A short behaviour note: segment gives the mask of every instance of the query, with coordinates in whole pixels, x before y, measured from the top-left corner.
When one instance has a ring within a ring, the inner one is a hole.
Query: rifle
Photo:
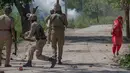
[[[15,50],[13,54],[16,55],[17,55],[17,49],[18,51],[17,42],[17,33],[15,29],[15,33],[14,44]]]

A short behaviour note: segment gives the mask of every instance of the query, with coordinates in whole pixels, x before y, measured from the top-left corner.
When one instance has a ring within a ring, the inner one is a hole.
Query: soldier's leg
[[[28,57],[28,62],[24,65],[22,66],[25,67],[32,67],[32,62],[34,53],[36,49],[36,45],[32,46],[29,50]]]
[[[5,46],[6,44],[6,58],[5,63],[5,67],[11,67],[10,62],[11,49],[12,44],[12,40],[11,37],[8,41],[7,39]]]
[[[50,61],[52,63],[51,68],[53,68],[54,67],[56,63],[56,59],[51,58],[44,55],[42,55],[43,48],[46,43],[46,40],[41,40],[37,41],[37,43],[36,48],[37,46],[36,53],[36,57],[40,60]]]
[[[52,34],[51,37],[52,44],[51,42],[52,46],[51,44],[53,51],[53,58],[55,58],[56,60],[57,56],[57,40],[56,35]]]
[[[58,56],[59,64],[62,64],[61,59],[62,59],[63,51],[64,39],[64,34],[62,33],[63,34],[59,34],[58,41]]]
[[[37,43],[36,48],[36,55],[37,59],[42,60],[48,61],[49,59],[49,57],[42,55],[43,48],[46,43],[46,40],[41,40],[37,41],[36,45]]]
[[[28,60],[32,61],[33,60],[33,56],[36,49],[36,45],[32,46],[29,50],[28,56]]]
[[[49,28],[47,31],[47,44],[50,44],[51,40],[51,30]]]
[[[2,51],[4,43],[3,41],[0,41],[0,67],[2,63],[1,64],[2,56]]]

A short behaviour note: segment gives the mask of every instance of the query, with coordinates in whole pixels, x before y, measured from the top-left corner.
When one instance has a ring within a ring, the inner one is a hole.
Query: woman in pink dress
[[[123,18],[122,16],[117,16],[119,17],[115,20],[114,21],[112,32],[111,31],[112,36],[112,40],[113,44],[112,51],[115,57],[115,52],[117,56],[119,55],[119,51],[121,47],[123,39],[121,38],[123,38],[122,34],[122,30]]]

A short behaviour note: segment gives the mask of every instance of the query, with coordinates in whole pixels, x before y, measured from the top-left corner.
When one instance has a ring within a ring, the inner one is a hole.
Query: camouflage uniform
[[[10,6],[6,6],[5,9],[5,14],[0,16],[0,25],[1,23],[0,28],[0,64],[1,66],[1,61],[2,55],[1,57],[2,53],[2,51],[4,44],[6,47],[6,56],[5,67],[11,67],[10,63],[9,65],[10,61],[11,47],[12,43],[12,34],[15,39],[14,34],[15,36],[14,30],[14,26],[12,17],[9,16],[9,15],[12,11],[11,7]]]
[[[65,28],[68,24],[67,20],[66,15],[61,12],[61,6],[58,4],[57,3],[54,7],[54,9],[55,13],[50,16],[50,24],[49,29],[51,29],[51,38],[53,53],[54,54],[53,57],[56,58],[57,58],[57,44],[58,46],[58,57],[59,63],[57,64],[62,64],[61,60],[62,58],[63,51],[64,39],[64,34]],[[59,12],[61,13],[58,13]]]
[[[38,17],[34,14],[33,14],[29,17],[29,21],[30,19],[32,21],[31,26],[31,28],[29,32],[26,33],[29,33],[27,37],[25,37],[25,40],[29,39],[30,40],[31,40],[33,36],[34,36],[36,40],[36,44],[34,46],[33,45],[29,51],[28,58],[28,62],[24,65],[22,66],[27,67],[32,67],[32,61],[34,52],[36,51],[36,55],[37,59],[42,60],[53,62],[52,63],[51,69],[52,68],[55,66],[56,62],[56,60],[52,58],[42,55],[43,48],[46,43],[46,37],[43,30],[42,26],[40,25],[36,22],[37,18]]]

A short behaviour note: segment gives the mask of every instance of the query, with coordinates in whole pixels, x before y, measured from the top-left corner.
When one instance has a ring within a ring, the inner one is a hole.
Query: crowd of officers
[[[36,14],[30,14],[28,17],[29,20],[31,25],[30,30],[26,32],[26,33],[21,36],[24,40],[31,41],[36,41],[36,42],[29,50],[28,55],[28,59],[27,63],[22,66],[24,67],[32,67],[32,63],[33,57],[34,52],[36,51],[36,55],[37,59],[46,61],[50,61],[51,63],[51,68],[53,68],[56,64],[58,60],[58,64],[62,64],[62,57],[63,51],[64,39],[65,33],[64,35],[65,28],[66,28],[68,24],[66,15],[63,12],[62,14],[61,6],[59,4],[55,4],[53,9],[50,11],[50,15],[48,16],[46,20],[47,26],[47,36],[45,35],[43,27],[37,22],[37,18]],[[14,24],[13,20],[14,21],[12,17],[10,17],[10,13],[12,12],[11,6],[7,5],[6,7],[5,5],[4,13],[5,11],[4,15],[1,15],[0,18],[0,66],[2,65],[2,61],[1,63],[2,57],[2,50],[5,45],[6,49],[6,58],[4,66],[7,67],[11,67],[10,63],[11,47],[13,38],[15,38],[15,33]],[[49,57],[44,55],[42,55],[43,48],[47,42],[49,44],[51,43],[52,50],[53,56]],[[57,52],[58,50],[58,54]]]

